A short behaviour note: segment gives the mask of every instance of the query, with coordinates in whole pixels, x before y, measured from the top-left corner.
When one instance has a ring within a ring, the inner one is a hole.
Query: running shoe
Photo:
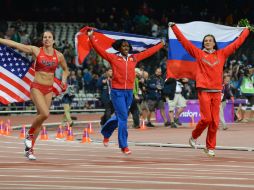
[[[164,124],[165,127],[167,127],[171,125],[170,121],[166,121]]]
[[[212,150],[205,148],[204,151],[209,157],[215,157],[215,152],[216,151]]]
[[[103,145],[106,147],[108,147],[109,143],[109,138],[104,138],[103,141]]]
[[[171,128],[177,128],[177,126],[175,122],[171,122],[170,124]]]
[[[179,120],[179,118],[175,118],[174,121],[176,124],[181,126],[182,124]]]
[[[128,147],[124,147],[126,148],[121,148],[122,153],[126,155],[130,155],[131,153],[131,152]]]
[[[30,160],[36,160],[36,156],[35,158],[33,150],[34,149],[30,148],[27,150],[26,148],[25,153],[25,157],[26,157]]]
[[[189,139],[189,144],[192,148],[196,149],[197,147],[197,140],[192,137]]]
[[[150,122],[149,122],[145,125],[148,127],[156,127]]]
[[[25,147],[30,149],[32,146],[33,134],[28,134],[27,132],[26,137],[24,141]]]

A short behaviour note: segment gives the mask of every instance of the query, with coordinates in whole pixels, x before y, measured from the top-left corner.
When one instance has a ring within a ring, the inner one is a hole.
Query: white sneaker
[[[215,152],[216,151],[212,150],[205,148],[204,151],[209,157],[215,157]]]
[[[27,151],[25,151],[25,157],[26,157],[30,160],[36,160],[36,158],[33,153],[33,149],[31,148]]]
[[[192,137],[189,139],[189,144],[192,148],[196,149],[197,147],[197,140]]]
[[[32,143],[33,135],[27,134],[26,133],[26,137],[24,141],[25,147],[30,149],[31,147],[32,149]]]

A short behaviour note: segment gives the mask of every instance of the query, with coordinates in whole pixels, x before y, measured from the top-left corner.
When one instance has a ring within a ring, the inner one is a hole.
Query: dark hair
[[[129,51],[131,52],[133,48],[132,47],[132,46],[127,40],[123,39],[118,39],[120,40],[116,40],[112,45],[112,46],[115,50],[119,51],[119,50],[121,46],[124,42],[127,42],[129,45],[130,50]]]
[[[53,38],[53,40],[55,40],[55,36],[54,32],[53,32],[49,30],[45,30],[42,34],[42,40],[45,33],[46,32],[48,32],[52,34]]]
[[[213,38],[215,44],[214,49],[217,50],[218,50],[218,46],[215,38],[212,34],[208,34],[204,36],[202,43],[202,49],[206,48],[204,46],[204,41],[207,36],[208,38],[208,36]]]
[[[42,40],[45,33],[46,32],[48,32],[52,34],[53,38],[53,40],[55,40],[55,36],[54,32],[53,32],[50,30],[46,30],[42,33],[41,38],[42,36]],[[53,48],[57,49],[55,48],[57,48],[55,43],[53,43]],[[41,43],[42,43],[42,42],[41,41]]]
[[[243,72],[244,76],[248,77],[250,75],[248,74],[252,74],[251,73],[249,69],[251,68],[245,67],[243,70]]]

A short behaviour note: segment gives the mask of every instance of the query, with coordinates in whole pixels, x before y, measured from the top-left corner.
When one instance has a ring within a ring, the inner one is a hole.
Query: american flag
[[[30,85],[34,78],[35,70],[34,72],[33,64],[26,58],[21,55],[10,48],[2,45],[0,45],[0,103],[5,104],[16,102],[22,102],[30,100]],[[55,78],[53,86],[53,91],[57,96],[64,91],[61,86],[61,82],[56,78]]]

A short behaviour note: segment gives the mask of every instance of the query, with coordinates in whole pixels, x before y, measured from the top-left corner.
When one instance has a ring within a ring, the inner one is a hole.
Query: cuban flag
[[[218,49],[222,49],[231,43],[240,35],[244,28],[242,27],[233,27],[222,25],[206,22],[198,21],[182,24],[177,24],[179,29],[185,37],[189,40],[197,47],[201,49],[204,36],[208,34],[212,34],[215,38],[217,42]],[[177,78],[175,79],[183,78],[187,78],[195,80],[196,68],[195,59],[190,55],[187,52],[177,39],[172,30],[170,26],[169,28],[168,34],[169,40],[168,49],[167,72],[167,78]]]
[[[120,39],[124,39],[128,41],[132,46],[134,51],[130,52],[131,54],[141,52],[161,42],[161,39],[139,35],[117,32],[102,30],[86,26],[86,27],[82,28],[75,36],[75,43],[76,49],[77,59],[76,63],[82,64],[84,60],[89,53],[92,47],[90,43],[89,38],[87,35],[87,30],[91,29],[95,30],[93,34],[96,38],[100,40],[101,44],[100,44],[102,48],[104,48],[107,52],[112,53],[117,53],[115,52],[117,51],[112,48],[112,43],[116,40]]]
[[[35,75],[34,64],[17,52],[10,48],[6,46],[0,45],[0,103],[7,104],[17,102],[24,102],[30,100],[30,87]],[[55,96],[60,94],[66,90],[61,86],[61,81],[55,77],[53,87],[53,92]]]

